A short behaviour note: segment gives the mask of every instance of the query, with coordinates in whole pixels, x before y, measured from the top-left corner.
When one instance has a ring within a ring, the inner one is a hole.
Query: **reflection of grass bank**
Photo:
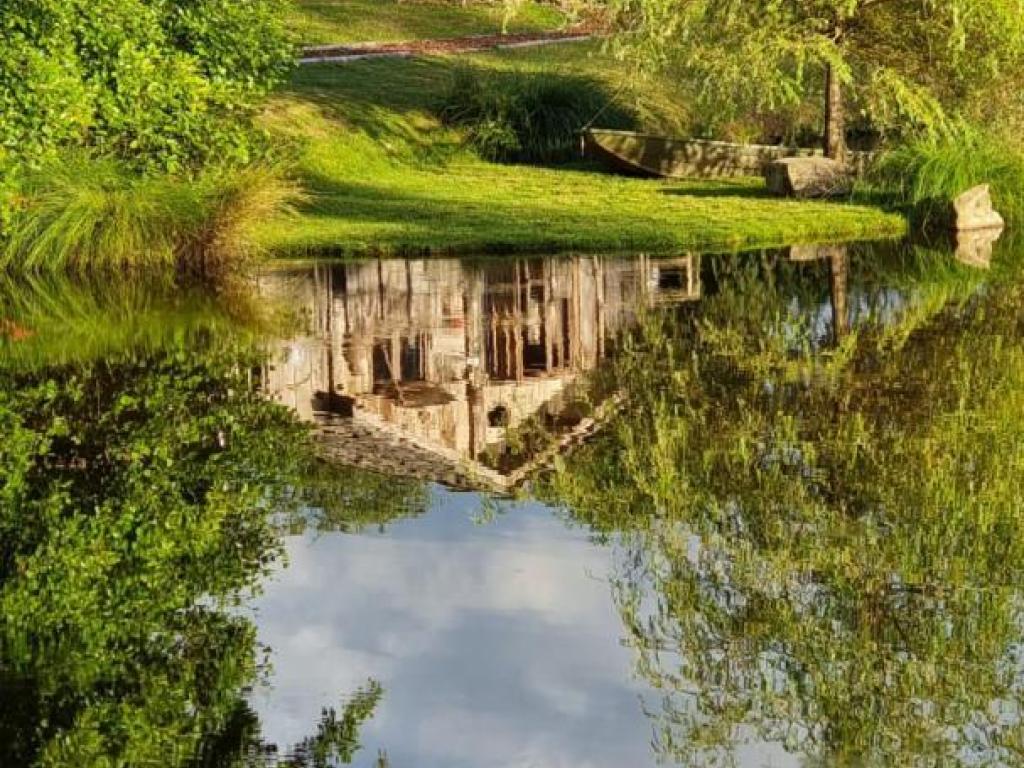
[[[74,280],[54,275],[0,276],[0,358],[6,371],[36,370],[49,366],[85,364],[126,353],[148,354],[188,340],[223,338],[234,344],[255,337],[273,308],[259,307],[245,292],[203,291],[176,284],[172,275],[157,272],[142,279],[111,281],[105,276],[84,277]]]
[[[442,127],[434,115],[439,100],[449,83],[454,65],[451,59],[369,61],[350,65],[306,67],[299,72],[291,91],[276,101],[265,120],[275,133],[300,142],[299,172],[311,191],[311,200],[293,221],[271,223],[261,231],[263,242],[279,251],[293,253],[328,251],[345,254],[431,252],[647,249],[661,250],[900,235],[906,228],[902,218],[867,207],[835,203],[780,201],[763,196],[760,181],[669,182],[613,177],[589,169],[563,170],[486,163],[463,146],[460,132]],[[484,54],[458,60],[484,73],[519,68],[558,78],[580,73],[599,80],[614,94],[627,74],[592,46],[574,44],[533,51]],[[639,110],[645,124],[671,131],[676,94],[668,84],[651,85]]]

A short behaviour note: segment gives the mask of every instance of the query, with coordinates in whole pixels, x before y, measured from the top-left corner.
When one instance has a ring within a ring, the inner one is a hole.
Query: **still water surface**
[[[883,765],[1016,765],[1022,762],[1021,480],[1024,469],[1024,252],[1003,242],[992,256],[891,244],[788,249],[729,256],[380,261],[292,266],[263,272],[252,285],[218,293],[40,280],[3,285],[0,318],[1,601],[0,765],[364,766]]]

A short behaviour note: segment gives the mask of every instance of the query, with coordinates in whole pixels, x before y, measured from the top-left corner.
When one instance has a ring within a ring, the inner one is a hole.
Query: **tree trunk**
[[[841,82],[832,65],[828,64],[826,68],[826,92],[824,149],[826,157],[842,162],[846,161],[846,148],[845,131],[846,127],[842,88]]]

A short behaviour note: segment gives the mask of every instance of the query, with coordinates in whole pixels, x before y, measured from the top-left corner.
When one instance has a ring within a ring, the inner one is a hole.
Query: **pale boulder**
[[[1001,230],[1005,225],[1004,219],[993,207],[989,185],[985,184],[971,188],[952,201],[952,228],[957,231],[965,231],[997,229]]]

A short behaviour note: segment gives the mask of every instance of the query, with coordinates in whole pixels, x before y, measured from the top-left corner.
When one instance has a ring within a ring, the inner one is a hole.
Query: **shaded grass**
[[[637,118],[617,102],[600,81],[575,75],[563,75],[553,78],[543,73],[518,71],[490,73],[482,77],[477,69],[459,67],[455,72],[451,85],[445,93],[439,114],[444,123],[462,130],[468,144],[484,159],[500,162],[552,163],[568,161],[579,154],[578,130],[595,114],[601,114],[603,126],[623,129],[636,129]]]
[[[626,77],[617,63],[602,55],[597,45],[576,44],[526,51],[492,53],[454,59],[383,60],[303,67],[289,92],[279,97],[264,116],[265,125],[280,138],[296,142],[299,174],[311,194],[296,218],[269,222],[258,231],[262,243],[283,254],[298,255],[327,252],[335,255],[586,250],[590,251],[710,249],[817,241],[897,236],[906,232],[904,218],[872,207],[840,203],[786,201],[766,198],[761,180],[673,182],[624,178],[600,173],[591,168],[553,169],[489,164],[464,146],[464,134],[440,124],[434,114],[456,66],[473,68],[481,72],[534,71],[553,79],[583,74],[616,86]],[[645,127],[669,131],[679,115],[671,84],[661,83],[646,94],[640,120]]]
[[[289,26],[301,42],[308,45],[372,41],[385,42],[440,38],[507,32],[541,32],[561,29],[566,23],[566,17],[553,5],[525,1],[513,16],[508,15],[502,3],[473,2],[466,4],[434,0],[406,2],[382,0],[297,0],[288,18]]]

